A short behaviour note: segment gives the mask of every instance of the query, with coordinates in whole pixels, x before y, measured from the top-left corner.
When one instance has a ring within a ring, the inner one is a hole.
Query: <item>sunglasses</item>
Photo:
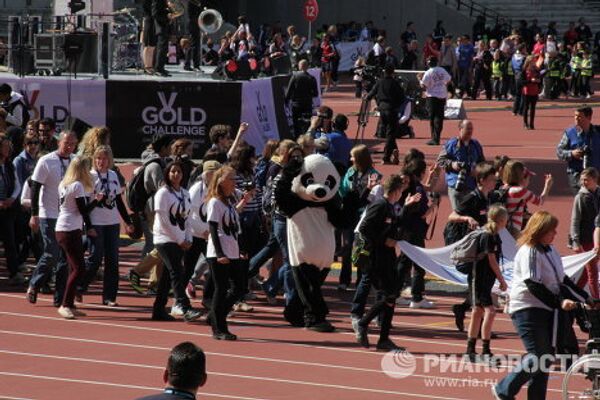
[[[38,141],[31,141],[24,143],[27,145],[31,145],[31,144],[35,145],[39,145],[41,143]]]

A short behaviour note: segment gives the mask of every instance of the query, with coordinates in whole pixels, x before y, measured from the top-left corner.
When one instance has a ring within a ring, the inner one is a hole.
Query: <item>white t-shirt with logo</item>
[[[162,186],[156,193],[154,199],[154,208],[155,216],[153,226],[154,244],[176,243],[180,244],[185,241],[191,242],[192,237],[189,216],[191,203],[188,191],[182,188],[176,192],[166,186]]]
[[[105,173],[100,173],[95,169],[90,171],[94,185],[94,199],[96,194],[104,193],[105,195],[104,200],[95,207],[90,214],[92,225],[106,226],[107,225],[116,225],[120,224],[120,216],[116,202],[116,198],[121,195],[122,191],[117,175],[114,171],[109,170]]]
[[[513,265],[513,275],[510,293],[509,313],[511,314],[517,311],[528,308],[539,308],[551,311],[552,309],[545,304],[530,292],[525,283],[526,280],[530,279],[535,282],[542,284],[557,296],[560,292],[560,287],[565,275],[561,258],[558,252],[552,246],[550,251],[546,252],[531,247],[527,245],[522,245],[516,253]]]
[[[216,222],[218,225],[218,236],[224,256],[230,259],[240,259],[240,252],[238,243],[238,239],[240,231],[239,216],[234,206],[230,204],[226,204],[216,198],[211,198],[207,205],[207,218],[208,222]],[[207,249],[207,258],[218,258],[211,234],[209,235]]]
[[[447,99],[447,83],[451,81],[451,77],[445,69],[441,67],[435,67],[427,70],[423,76],[421,83],[426,89],[426,97],[434,97],[442,99]]]
[[[77,205],[76,199],[81,198],[86,198],[86,195],[84,187],[81,182],[77,181],[65,186],[59,186],[60,204],[60,209],[57,220],[55,230],[57,232],[68,232],[80,229],[83,229],[83,225],[84,223],[82,214],[81,214]]]
[[[192,236],[200,238],[207,239],[209,234],[209,229],[207,217],[207,205],[205,202],[206,196],[208,189],[204,181],[195,182],[190,189],[191,207],[191,222]]]
[[[37,163],[32,176],[33,180],[43,185],[40,192],[39,205],[39,218],[57,219],[59,213],[59,196],[58,187],[70,163],[75,156],[71,155],[67,158],[63,158],[59,157],[56,151],[41,157]]]

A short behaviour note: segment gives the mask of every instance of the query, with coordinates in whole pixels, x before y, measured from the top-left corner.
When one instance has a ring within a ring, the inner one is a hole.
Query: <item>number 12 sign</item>
[[[313,22],[317,19],[319,11],[317,0],[308,0],[304,3],[303,10],[304,17],[308,22]]]

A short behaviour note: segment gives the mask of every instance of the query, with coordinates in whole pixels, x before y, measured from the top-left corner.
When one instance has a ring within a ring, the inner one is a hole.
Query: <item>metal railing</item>
[[[498,23],[500,19],[504,19],[506,22],[510,23],[510,19],[494,10],[473,0],[444,0],[445,5],[450,7],[455,6],[457,11],[463,10],[468,11],[469,16],[472,17],[483,16],[486,20],[490,19],[497,23]]]

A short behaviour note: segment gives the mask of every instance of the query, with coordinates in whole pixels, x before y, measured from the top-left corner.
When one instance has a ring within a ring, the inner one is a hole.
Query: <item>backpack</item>
[[[135,213],[143,213],[145,209],[148,199],[152,196],[145,190],[144,181],[145,170],[147,166],[155,162],[160,163],[162,167],[164,167],[163,162],[160,158],[154,158],[147,161],[135,171],[133,176],[126,186],[126,199],[128,207]]]
[[[481,236],[485,231],[480,228],[469,233],[460,241],[457,244],[452,250],[450,255],[450,259],[460,272],[466,273],[469,270],[462,267],[478,262],[483,259],[487,253],[481,249],[479,245]]]

